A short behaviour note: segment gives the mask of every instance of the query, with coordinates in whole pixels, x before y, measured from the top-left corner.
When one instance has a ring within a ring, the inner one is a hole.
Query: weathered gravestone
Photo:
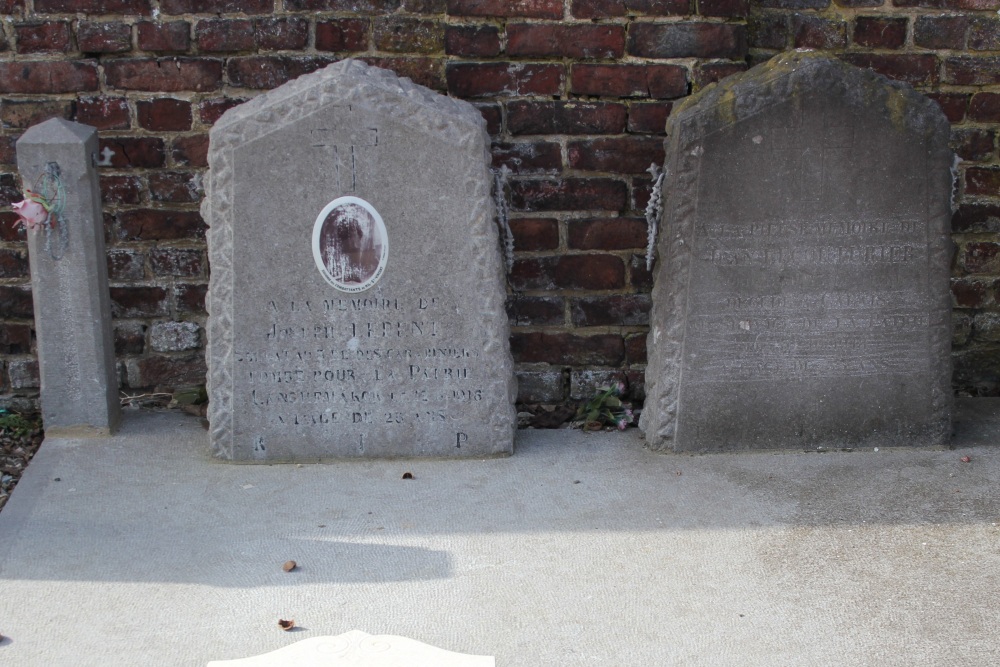
[[[234,460],[313,460],[325,458],[418,456],[463,457],[511,454],[516,419],[513,407],[515,387],[504,306],[505,295],[488,164],[488,140],[483,119],[473,107],[356,61],[343,61],[296,80],[227,112],[211,130],[208,191],[203,211],[210,226],[209,248],[212,273],[208,299],[208,349],[211,438],[214,455]]]
[[[18,167],[26,190],[25,200],[15,206],[24,219],[30,220],[33,228],[27,231],[41,389],[41,406],[44,426],[47,436],[108,436],[117,429],[121,416],[111,323],[111,312],[104,239],[104,228],[97,171],[94,165],[98,144],[96,128],[60,119],[52,119],[28,129],[16,144]]]
[[[704,91],[680,107],[670,119],[664,217],[653,296],[646,403],[641,424],[651,448],[684,451],[765,448],[929,445],[946,443],[950,435],[950,224],[952,185],[948,122],[936,105],[907,86],[815,54],[791,52]]]

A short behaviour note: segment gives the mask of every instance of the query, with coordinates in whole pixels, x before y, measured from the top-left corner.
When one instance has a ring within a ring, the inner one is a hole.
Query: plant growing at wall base
[[[599,430],[605,426],[614,426],[620,430],[624,429],[633,422],[634,416],[630,404],[622,401],[621,397],[626,389],[624,383],[619,381],[607,387],[599,387],[592,398],[579,406],[575,419],[584,421],[584,427],[588,430]]]

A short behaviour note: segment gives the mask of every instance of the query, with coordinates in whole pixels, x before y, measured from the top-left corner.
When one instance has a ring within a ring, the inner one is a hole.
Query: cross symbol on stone
[[[312,147],[326,149],[327,155],[332,156],[338,189],[342,192],[356,192],[359,180],[359,174],[363,176],[366,172],[366,164],[365,154],[370,152],[371,148],[378,145],[378,130],[374,128],[318,128],[310,131]]]

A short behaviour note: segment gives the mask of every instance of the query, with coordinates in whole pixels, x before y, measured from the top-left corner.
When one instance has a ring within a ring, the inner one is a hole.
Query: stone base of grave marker
[[[797,52],[783,55],[688,98],[669,118],[663,228],[659,239],[646,378],[647,398],[640,424],[651,448],[687,451],[786,448],[941,445],[950,439],[951,373],[950,227],[953,155],[949,148],[950,126],[937,105],[907,86],[818,54]]]
[[[481,114],[468,103],[445,97],[384,70],[347,60],[302,77],[227,112],[211,130],[210,171],[203,213],[211,228],[208,237],[212,273],[208,299],[208,350],[211,440],[216,457],[244,461],[294,461],[368,457],[479,457],[511,454],[516,423],[513,405],[516,391],[504,304],[505,291],[489,171],[488,138]]]
[[[404,637],[388,635],[375,636],[359,631],[353,631],[337,636],[310,638],[264,655],[241,659],[208,662],[207,667],[324,667],[354,666],[370,667],[495,667],[495,659],[491,657],[461,654],[444,650]]]
[[[16,143],[17,163],[25,187],[44,199],[50,209],[48,221],[27,233],[41,388],[41,407],[46,435],[71,437],[106,436],[115,431],[121,419],[111,322],[111,315],[100,191],[94,161],[98,146],[96,129],[61,119],[52,119],[28,129]]]

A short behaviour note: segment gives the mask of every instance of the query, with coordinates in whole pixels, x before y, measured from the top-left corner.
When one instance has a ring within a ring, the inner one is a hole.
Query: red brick
[[[191,211],[173,211],[153,209],[139,209],[119,212],[117,216],[119,241],[160,241],[194,239],[192,240],[204,240],[206,226],[199,213]]]
[[[192,114],[191,103],[185,100],[169,98],[159,98],[152,100],[141,100],[136,102],[137,119],[142,128],[153,131],[185,131],[191,129],[192,123]]]
[[[517,259],[509,276],[511,287],[516,290],[539,289],[543,290],[564,289],[603,290],[623,288],[625,284],[625,275],[624,264],[620,258],[610,254],[588,254]]]
[[[403,9],[408,12],[417,13],[442,14],[446,12],[447,8],[447,0],[403,0],[402,5]]]
[[[636,137],[602,138],[568,142],[568,166],[574,169],[620,173],[642,174],[654,163],[658,165],[663,164],[664,156],[663,141],[659,138]]]
[[[107,253],[108,278],[112,281],[128,281],[141,280],[145,278],[145,255],[140,251],[129,249],[111,249]]]
[[[406,53],[429,54],[441,52],[444,48],[444,25],[437,21],[416,19],[407,17],[392,16],[375,19],[373,29],[373,42],[377,50],[398,53]]]
[[[550,218],[519,218],[508,221],[515,239],[515,250],[520,252],[525,251],[535,251],[554,250],[559,246],[559,235],[558,220]]]
[[[961,9],[979,10],[986,11],[995,11],[1000,10],[1000,0],[958,0],[958,8]]]
[[[342,19],[329,21],[317,21],[315,44],[318,51],[364,51],[367,47],[369,22],[365,19]]]
[[[645,255],[632,255],[629,261],[629,282],[632,287],[643,290],[650,290],[653,284],[652,271],[646,269],[646,262]]]
[[[487,126],[487,131],[492,137],[500,134],[502,130],[502,125],[503,121],[501,108],[498,104],[490,103],[482,103],[474,105],[485,119]]]
[[[499,31],[495,26],[487,25],[479,26],[447,26],[445,32],[445,52],[450,55],[492,57],[500,54],[500,46]]]
[[[82,97],[77,100],[76,105],[75,121],[93,126],[100,130],[119,129],[128,129],[131,124],[131,115],[126,98],[120,97]]]
[[[1000,56],[986,57],[968,57],[958,56],[946,58],[945,63],[944,83],[963,85],[991,85],[1000,84]]]
[[[0,241],[21,243],[25,243],[25,234],[21,226],[20,218],[10,210],[0,210]]]
[[[629,364],[647,363],[647,334],[643,333],[638,333],[626,336],[625,343],[626,359]],[[635,385],[634,381],[630,378],[630,385]]]
[[[930,9],[950,9],[957,8],[959,0],[892,0],[893,7],[916,7]]]
[[[448,0],[447,5],[448,13],[453,16],[525,17],[529,18],[558,19],[563,18],[563,0]]]
[[[135,389],[141,388],[172,389],[180,386],[205,384],[207,371],[204,354],[188,359],[178,359],[174,357],[165,357],[153,356],[135,360],[129,370],[129,387]]]
[[[749,12],[749,0],[698,0],[697,5],[697,13],[703,16],[739,18],[746,18]]]
[[[841,7],[856,8],[869,8],[880,7],[884,5],[886,0],[836,0],[836,4]]]
[[[115,324],[113,332],[115,355],[141,354],[145,347],[145,336],[147,327],[138,322],[123,322]]]
[[[114,175],[100,174],[100,185],[102,201],[107,204],[140,204],[143,188],[141,179],[137,176],[129,175]]]
[[[444,92],[446,85],[442,72],[443,62],[439,58],[379,57],[365,57],[359,59],[371,65],[395,72],[399,76],[409,78],[414,82],[432,89]]]
[[[675,65],[645,65],[633,64],[611,65],[573,64],[571,90],[574,94],[615,97],[651,97],[657,99],[667,99],[681,97],[688,94],[688,85],[685,67]]]
[[[143,21],[137,24],[137,43],[140,50],[160,52],[186,52],[190,47],[190,24],[185,21],[176,21],[164,23]]]
[[[68,13],[101,14],[147,15],[151,13],[150,0],[34,0],[34,6],[36,13]]]
[[[511,326],[556,326],[564,324],[564,301],[563,297],[514,295],[509,298],[506,305],[506,311]]]
[[[520,174],[531,173],[558,172],[562,166],[561,146],[557,143],[540,141],[538,142],[522,142],[518,143],[506,142],[495,143],[492,148],[492,162],[495,167],[506,165],[515,173]]]
[[[906,82],[914,85],[925,84],[936,84],[938,77],[938,61],[934,55],[926,54],[879,54],[850,53],[837,55],[842,59],[856,66],[866,68],[890,78]]]
[[[72,101],[55,99],[27,100],[10,99],[12,100],[4,100],[0,110],[0,120],[4,128],[25,129],[51,118],[60,118],[69,119],[73,116]]]
[[[967,204],[961,205],[952,217],[952,229],[956,232],[1000,232],[1000,204]]]
[[[623,55],[625,44],[625,27],[616,25],[558,24],[508,24],[506,29],[507,39],[506,53],[512,56],[543,57],[563,57],[579,59],[590,58],[618,58]]]
[[[309,31],[309,21],[303,18],[267,18],[265,19],[255,19],[253,25],[258,48],[265,51],[280,50],[302,50],[308,45]]]
[[[991,304],[993,293],[996,287],[995,281],[985,281],[973,278],[962,278],[958,279],[952,278],[951,283],[951,289],[953,304],[958,307],[969,308],[981,308]]]
[[[696,66],[694,74],[694,82],[697,88],[702,88],[708,85],[719,81],[729,76],[746,71],[747,67],[747,63],[719,62],[711,62],[707,63],[700,63]]]
[[[152,201],[179,203],[192,203],[200,201],[203,192],[197,181],[194,173],[188,172],[157,172],[149,175],[149,193]]]
[[[174,297],[177,309],[180,313],[186,313],[205,314],[205,301],[207,293],[207,285],[201,284],[176,284],[174,288]]]
[[[968,273],[996,273],[1000,267],[1000,244],[993,242],[974,242],[966,245],[962,254],[962,265]]]
[[[601,326],[644,326],[649,324],[649,314],[651,303],[649,295],[645,294],[615,294],[572,299],[570,303],[572,322],[575,327]]]
[[[515,181],[511,188],[512,209],[520,211],[587,210],[623,211],[627,205],[627,188],[624,182],[615,179],[605,178],[584,179],[576,178],[569,178],[558,180],[543,180]]]
[[[0,0],[0,14],[11,14],[24,12],[24,0]]]
[[[201,122],[208,125],[212,125],[217,122],[226,111],[239,105],[247,100],[244,98],[217,98],[202,101],[199,108],[199,117]]]
[[[0,354],[27,354],[31,352],[31,327],[23,324],[4,323],[0,325]]]
[[[170,157],[175,164],[194,167],[206,167],[209,142],[207,133],[174,138]]]
[[[252,21],[248,19],[209,19],[198,22],[195,28],[197,47],[203,52],[227,52],[250,51],[254,50],[256,46],[255,34]]]
[[[205,264],[202,251],[197,249],[183,248],[161,248],[154,249],[150,253],[150,264],[155,275],[159,277],[198,277],[204,272]]]
[[[595,366],[619,366],[625,359],[624,342],[619,334],[600,334],[592,336],[584,336],[562,333],[526,332],[515,332],[511,338],[510,347],[515,361],[521,363],[546,363],[558,365]]]
[[[284,0],[284,8],[290,11],[315,10],[322,11],[327,10],[349,12],[357,14],[385,14],[392,13],[400,7],[400,0]]]
[[[749,45],[758,48],[782,50],[788,47],[789,37],[788,17],[784,14],[759,14],[750,17],[748,24]]]
[[[0,278],[24,278],[28,276],[29,271],[27,254],[22,250],[17,250],[0,248]]]
[[[450,93],[463,98],[493,96],[555,95],[560,94],[565,78],[565,70],[562,65],[548,64],[518,63],[498,62],[500,63],[447,63],[446,68],[447,86]]]
[[[324,57],[260,56],[229,59],[227,69],[230,85],[252,89],[272,89],[304,74],[315,71],[334,61]]]
[[[747,50],[745,26],[738,24],[690,22],[691,23],[635,23],[630,27],[627,51],[631,55],[649,58],[686,58],[684,57],[743,59]]]
[[[958,123],[964,120],[966,116],[966,111],[969,107],[970,95],[961,93],[927,93],[928,97],[933,100],[939,105],[946,116],[951,123]]]
[[[856,18],[853,34],[853,40],[855,44],[869,48],[898,49],[905,45],[906,38],[907,20],[903,18],[895,18],[872,16],[860,16]]]
[[[822,9],[830,6],[830,0],[756,0],[755,4],[755,8],[758,6],[762,8],[775,9]],[[880,3],[883,0],[873,0]]]
[[[18,61],[16,62],[0,62],[0,93],[68,93],[90,91],[96,91],[98,87],[97,65],[95,61]]]
[[[158,92],[171,92],[186,91],[203,92],[218,89],[222,83],[222,60],[207,58],[169,58],[122,59],[105,61],[104,67],[109,87],[141,91]]]
[[[968,115],[970,120],[978,122],[989,122],[1000,123],[1000,93],[983,92],[973,95],[968,107]]]
[[[970,21],[964,16],[922,16],[917,18],[914,24],[914,42],[916,46],[931,49],[961,49],[965,47],[965,41]]]
[[[968,41],[968,48],[973,51],[993,51],[1000,50],[1000,19],[978,16],[972,18]]]
[[[223,13],[268,14],[272,12],[274,8],[273,0],[160,0],[160,8],[163,13],[173,15],[194,13],[215,14]]]
[[[165,164],[164,143],[162,139],[154,137],[106,137],[99,137],[99,150],[98,154],[100,158],[110,157],[110,164],[102,165],[117,168],[151,168],[160,167]]]
[[[8,286],[0,285],[0,311],[6,318],[32,319],[33,315],[33,304],[31,292],[29,286]]]
[[[641,218],[620,217],[618,218],[596,218],[569,221],[568,230],[568,246],[573,249],[588,250],[620,250],[646,247],[647,241],[647,229],[645,220]]]
[[[572,0],[571,9],[572,14],[575,18],[590,19],[641,15],[660,16],[685,15],[690,12],[690,0]]]
[[[965,170],[965,194],[970,195],[980,195],[996,197],[1000,197],[1000,167],[971,167]]]
[[[996,131],[979,128],[953,128],[951,145],[956,154],[963,160],[980,162],[992,160],[996,155]]]
[[[821,49],[826,50],[844,48],[847,44],[847,25],[846,21],[830,20],[811,15],[795,14],[792,18],[792,30],[794,46],[798,48]]]
[[[624,132],[627,114],[624,104],[595,102],[556,102],[512,101],[507,104],[507,119],[508,131],[513,135],[542,134],[618,134]]]
[[[632,133],[647,133],[664,134],[666,121],[672,109],[673,103],[642,103],[634,102],[629,105],[627,130]]]
[[[66,52],[70,50],[71,42],[71,30],[69,22],[53,22],[23,24],[14,26],[17,43],[17,50],[18,54],[41,53],[49,53]]]
[[[85,53],[119,53],[131,50],[132,46],[131,33],[131,26],[124,23],[104,23],[82,22],[77,26],[77,38],[79,50]]]
[[[0,165],[12,165],[16,164],[16,154],[15,145],[18,137],[15,135],[4,135],[0,137]],[[3,222],[0,222],[1,227]]]

